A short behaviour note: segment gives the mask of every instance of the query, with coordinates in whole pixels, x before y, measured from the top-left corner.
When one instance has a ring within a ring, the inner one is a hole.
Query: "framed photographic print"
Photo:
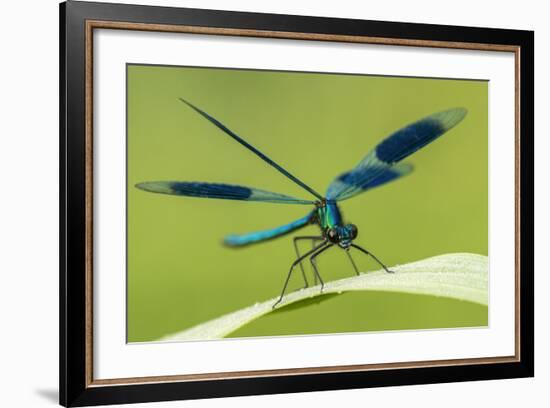
[[[67,1],[60,6],[61,100],[60,403],[66,406],[109,404],[519,377],[534,375],[533,324],[533,32],[523,31]]]

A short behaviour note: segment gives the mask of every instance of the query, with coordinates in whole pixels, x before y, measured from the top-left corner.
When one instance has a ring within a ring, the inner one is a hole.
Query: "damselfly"
[[[279,297],[273,307],[282,301],[292,274],[296,266],[300,266],[305,286],[309,286],[302,262],[308,257],[312,266],[316,283],[320,282],[322,292],[324,283],[317,266],[316,258],[330,248],[339,247],[345,251],[357,275],[359,271],[349,251],[355,249],[371,257],[387,272],[392,273],[373,253],[354,243],[359,229],[353,224],[344,222],[338,203],[363,192],[395,180],[410,173],[414,168],[409,164],[401,163],[402,160],[439,137],[459,123],[466,115],[467,111],[463,108],[455,108],[430,115],[393,133],[374,148],[351,170],[340,175],[330,184],[324,196],[319,193],[247,142],[215,118],[184,99],[180,100],[229,136],[288,178],[314,196],[314,200],[307,200],[251,187],[216,183],[173,181],[155,181],[139,183],[135,186],[149,192],[183,196],[290,204],[315,205],[314,209],[305,216],[288,224],[266,230],[224,237],[224,244],[233,247],[240,247],[265,241],[285,235],[311,224],[318,224],[321,234],[313,236],[297,236],[293,238],[297,257],[291,265]],[[299,252],[297,244],[301,240],[310,240],[313,245],[312,249],[303,254]]]

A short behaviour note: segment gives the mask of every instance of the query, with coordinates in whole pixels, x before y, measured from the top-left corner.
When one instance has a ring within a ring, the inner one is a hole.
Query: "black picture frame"
[[[69,1],[60,4],[60,281],[60,403],[65,406],[80,406],[283,393],[479,380],[530,377],[534,374],[534,32],[528,31],[374,21],[160,7]],[[519,270],[517,281],[517,333],[518,339],[516,359],[486,363],[443,364],[378,370],[327,372],[287,375],[270,375],[236,378],[171,381],[95,384],[90,372],[90,329],[89,325],[90,291],[86,268],[91,232],[87,231],[89,195],[86,162],[91,152],[86,142],[87,123],[86,32],[90,21],[119,22],[133,24],[181,25],[199,27],[336,36],[355,36],[376,39],[460,43],[516,47],[519,67],[517,82],[517,130],[521,136],[521,142],[516,151],[516,170],[519,177],[516,189],[518,212],[516,236],[518,249],[515,265]]]

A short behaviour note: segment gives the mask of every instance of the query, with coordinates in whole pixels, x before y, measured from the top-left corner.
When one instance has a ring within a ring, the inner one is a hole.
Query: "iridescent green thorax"
[[[341,213],[336,202],[332,201],[327,201],[317,208],[317,215],[320,227],[324,230],[338,227],[343,225],[342,217]]]

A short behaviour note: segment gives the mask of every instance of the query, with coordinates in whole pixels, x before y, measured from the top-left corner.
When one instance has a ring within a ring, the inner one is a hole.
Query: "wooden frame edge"
[[[514,356],[504,356],[502,357],[472,358],[468,359],[442,360],[421,361],[400,363],[401,362],[390,363],[332,366],[263,370],[224,372],[196,374],[120,378],[95,380],[88,386],[93,387],[99,387],[117,385],[152,384],[159,383],[218,380],[227,380],[243,378],[273,377],[290,376],[305,374],[321,374],[345,372],[362,372],[378,370],[383,370],[437,367],[441,367],[453,365],[458,366],[476,364],[487,364],[510,363],[518,362]]]
[[[280,31],[245,29],[206,27],[199,26],[125,22],[98,20],[86,20],[86,27],[91,30],[95,28],[161,32],[196,34],[246,37],[287,39],[317,41],[370,44],[404,46],[461,49],[509,52],[514,52],[520,47],[515,45],[478,43],[411,39],[406,39],[383,37],[347,35],[342,35]]]

